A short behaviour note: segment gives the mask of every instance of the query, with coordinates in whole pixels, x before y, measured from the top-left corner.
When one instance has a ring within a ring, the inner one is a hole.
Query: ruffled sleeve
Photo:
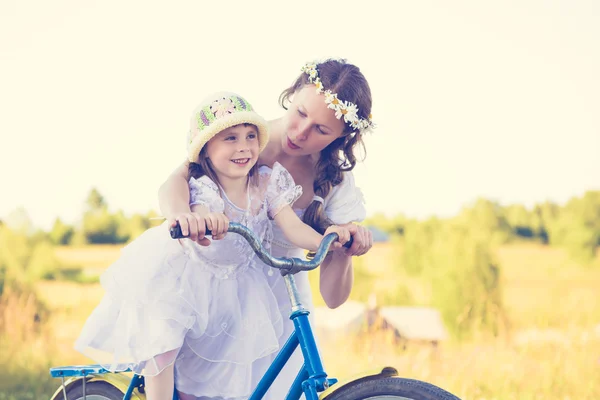
[[[296,185],[290,173],[280,164],[275,162],[272,169],[266,166],[262,166],[259,170],[261,179],[268,179],[265,196],[268,216],[272,219],[280,212],[282,208],[288,205],[292,205],[302,194],[302,186]]]
[[[192,177],[189,182],[190,192],[190,206],[197,205],[202,205],[208,208],[212,212],[217,212],[221,213],[224,212],[224,203],[220,195],[218,186],[206,175],[196,179]]]
[[[354,177],[351,172],[345,172],[341,183],[334,187],[324,201],[325,213],[329,219],[335,224],[344,224],[352,222],[359,222],[365,219],[366,215],[366,209],[363,195],[360,189],[356,187]]]

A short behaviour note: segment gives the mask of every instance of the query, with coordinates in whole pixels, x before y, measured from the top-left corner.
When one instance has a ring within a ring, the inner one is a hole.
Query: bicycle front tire
[[[448,392],[434,385],[421,381],[410,379],[394,377],[380,377],[382,378],[371,379],[355,382],[351,382],[334,391],[329,395],[322,400],[460,400],[459,398]]]

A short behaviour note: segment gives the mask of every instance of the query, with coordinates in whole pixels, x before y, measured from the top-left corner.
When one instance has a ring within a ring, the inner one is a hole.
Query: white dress
[[[121,257],[101,275],[101,283],[107,293],[88,319],[74,347],[111,371],[121,371],[127,368],[146,376],[155,375],[174,362],[176,389],[200,398],[233,399],[247,398],[256,385],[279,348],[285,325],[280,308],[280,301],[274,294],[267,279],[278,275],[259,260],[245,240],[239,235],[230,233],[222,240],[214,241],[207,248],[190,241],[171,239],[165,224],[147,231],[123,249]],[[295,185],[291,175],[280,164],[259,168],[259,185],[249,189],[249,208],[241,210],[225,197],[220,197],[218,187],[206,176],[190,180],[190,204],[205,204],[214,212],[224,212],[231,221],[245,224],[260,238],[268,242],[272,236],[270,219],[285,205],[291,205],[301,194],[301,187]]]
[[[352,172],[345,172],[341,183],[333,188],[324,200],[325,215],[335,224],[343,224],[363,221],[366,215],[363,193],[356,186]],[[283,278],[279,273],[272,274],[266,266],[264,271],[278,303],[283,322],[283,333],[280,337],[279,345],[283,346],[294,329],[293,323],[289,318],[291,311],[291,306]],[[267,393],[266,399],[274,400],[284,399],[303,363],[301,350],[299,346],[296,350]],[[275,257],[291,257],[304,258],[305,251],[293,245],[287,240],[278,226],[272,220],[273,228],[273,238],[270,250]],[[300,297],[305,308],[312,312],[314,308],[311,289],[307,272],[300,272],[294,275]],[[297,215],[302,219],[305,209],[294,209]],[[309,318],[314,332],[314,323],[313,314]],[[325,364],[325,369],[330,375],[331,373]],[[275,354],[266,358],[272,360]]]

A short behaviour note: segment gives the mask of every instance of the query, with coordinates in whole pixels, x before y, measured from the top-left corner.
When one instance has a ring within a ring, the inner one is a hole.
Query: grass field
[[[532,244],[515,244],[499,248],[497,256],[503,268],[504,300],[510,320],[510,333],[498,338],[480,338],[468,343],[443,343],[436,349],[426,346],[413,346],[403,349],[395,345],[387,333],[382,332],[338,338],[335,343],[325,343],[323,354],[328,371],[338,377],[349,376],[378,366],[391,365],[397,368],[403,376],[425,380],[439,385],[466,399],[480,400],[503,399],[600,399],[600,270],[582,267],[570,261],[563,251]],[[48,398],[58,383],[48,377],[47,369],[50,365],[84,363],[90,362],[72,349],[73,342],[87,316],[102,296],[100,285],[55,281],[43,281],[36,285],[39,297],[50,310],[50,321],[39,326],[31,322],[36,311],[30,299],[15,295],[0,305],[3,320],[11,322],[11,327],[0,343],[0,400]],[[392,298],[399,287],[408,288],[414,303],[426,303],[430,295],[425,284],[403,276],[394,270],[393,261],[399,250],[383,243],[376,246],[362,262],[368,274],[358,274],[353,295],[360,297],[375,290],[383,299]],[[118,257],[120,246],[94,246],[79,248],[58,248],[57,255],[65,262],[82,266],[89,271],[101,271]]]

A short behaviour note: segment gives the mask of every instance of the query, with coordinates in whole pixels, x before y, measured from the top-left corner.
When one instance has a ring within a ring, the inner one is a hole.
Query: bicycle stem
[[[288,274],[284,276],[284,280],[288,294],[291,305],[291,309],[292,313],[295,312],[305,310],[304,307],[300,301],[300,297],[295,281],[293,274]]]

